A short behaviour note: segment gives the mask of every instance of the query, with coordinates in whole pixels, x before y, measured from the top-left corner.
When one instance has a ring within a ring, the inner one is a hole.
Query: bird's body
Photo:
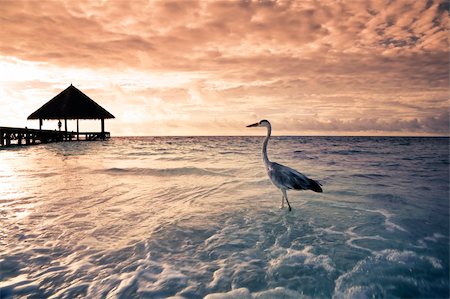
[[[290,211],[291,207],[288,200],[287,194],[287,190],[311,190],[315,192],[322,192],[322,189],[319,183],[309,178],[296,170],[278,163],[270,161],[268,158],[267,151],[268,142],[271,135],[271,124],[266,120],[262,120],[259,122],[246,127],[267,127],[267,135],[263,143],[262,151],[264,164],[269,177],[272,183],[282,192],[281,207],[284,207],[284,199],[287,203]]]
[[[292,168],[279,164],[275,162],[270,162],[269,166],[267,170],[268,175],[273,184],[280,189],[295,190],[311,190],[317,192],[323,192],[320,186],[318,183]]]

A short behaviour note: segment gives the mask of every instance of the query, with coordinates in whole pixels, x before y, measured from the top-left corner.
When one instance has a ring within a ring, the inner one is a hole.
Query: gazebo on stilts
[[[104,140],[110,138],[110,133],[105,131],[105,119],[115,118],[114,116],[82,92],[71,84],[71,85],[30,115],[27,119],[39,119],[39,130],[42,130],[43,120],[64,120],[64,131],[59,134],[63,141],[76,140],[81,140],[80,135],[86,140]],[[101,119],[101,132],[79,132],[79,119]],[[77,120],[77,132],[67,132],[67,120]]]

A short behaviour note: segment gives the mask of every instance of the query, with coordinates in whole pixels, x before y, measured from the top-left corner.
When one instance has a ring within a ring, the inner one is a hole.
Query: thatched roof
[[[29,116],[28,119],[98,119],[115,118],[115,117],[78,89],[71,84],[68,88],[64,90]]]

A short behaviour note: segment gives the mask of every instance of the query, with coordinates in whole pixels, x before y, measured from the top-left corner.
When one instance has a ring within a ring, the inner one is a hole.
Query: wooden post
[[[67,133],[67,120],[65,117],[64,121],[65,119],[64,125],[65,123],[65,136],[64,140],[67,140],[67,136],[68,138]]]
[[[0,129],[0,145],[3,146],[4,146],[4,139],[3,134],[4,134]]]
[[[18,139],[18,145],[22,145],[22,133],[18,133],[17,137]]]
[[[43,129],[42,128],[43,123],[43,119],[39,119],[39,130]]]
[[[77,140],[79,140],[79,119],[77,119]]]
[[[104,118],[102,118],[101,121],[101,139],[104,140],[105,140],[105,131]]]

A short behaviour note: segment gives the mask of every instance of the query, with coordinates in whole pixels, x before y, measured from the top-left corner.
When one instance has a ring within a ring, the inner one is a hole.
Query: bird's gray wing
[[[280,188],[302,190],[309,189],[310,185],[310,180],[306,176],[295,170],[289,167],[273,162],[271,162],[268,169],[268,174],[270,178],[275,185]]]

